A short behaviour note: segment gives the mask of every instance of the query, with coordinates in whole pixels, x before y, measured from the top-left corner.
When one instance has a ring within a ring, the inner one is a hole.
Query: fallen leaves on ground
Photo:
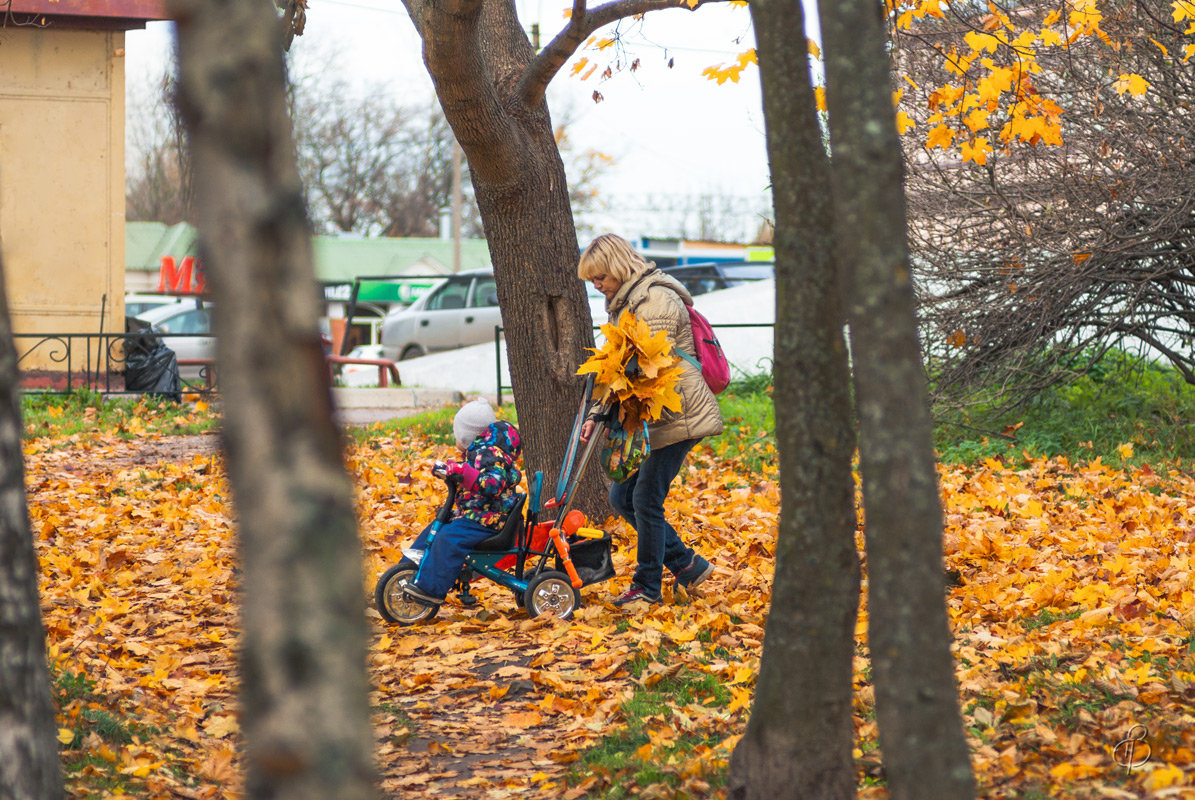
[[[507,591],[483,580],[473,584],[479,603],[469,609],[451,600],[432,624],[411,628],[385,625],[370,607],[374,633],[370,657],[377,756],[384,797],[569,798],[605,796],[613,785],[643,797],[721,797],[725,765],[747,719],[766,624],[779,498],[774,470],[752,471],[705,448],[696,450],[670,497],[671,513],[686,537],[718,566],[714,578],[693,596],[667,588],[665,604],[650,610],[616,610],[607,603],[623,586],[633,564],[634,532],[612,521],[619,579],[583,589],[585,604],[572,621],[527,618]],[[1190,573],[1195,487],[1185,472],[1122,471],[1058,459],[1014,470],[995,462],[942,470],[947,566],[955,580],[949,598],[964,713],[982,797],[1179,797],[1190,791],[1195,765],[1195,600]],[[70,443],[35,440],[26,445],[30,514],[40,560],[43,609],[51,659],[58,673],[85,676],[91,689],[66,695],[59,719],[73,796],[237,797],[236,614],[229,490],[211,437],[193,437],[185,447],[161,438],[135,444],[103,436]],[[365,548],[362,606],[368,606],[376,577],[431,517],[443,496],[427,465],[446,451],[423,440],[383,439],[350,450]],[[648,776],[635,765],[592,767],[585,753],[619,733],[629,717],[623,704],[637,692],[667,688],[683,677],[719,688],[650,709],[641,719],[633,758],[656,767]],[[864,639],[866,609],[860,617],[856,712],[860,797],[885,797]],[[108,770],[126,783],[96,791],[94,776]]]

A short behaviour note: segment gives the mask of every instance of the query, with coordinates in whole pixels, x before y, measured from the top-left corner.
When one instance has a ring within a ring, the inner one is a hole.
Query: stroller
[[[531,617],[547,614],[567,620],[581,604],[581,588],[613,577],[611,536],[589,525],[582,511],[570,509],[574,495],[606,423],[602,419],[579,455],[580,430],[592,397],[594,379],[589,375],[575,419],[554,495],[541,503],[543,473],[537,471],[529,484],[529,495],[520,493],[500,530],[474,547],[457,579],[455,590],[462,605],[471,606],[478,601],[470,592],[470,583],[484,577],[513,592],[515,605],[526,609]],[[404,596],[404,589],[416,576],[423,551],[403,550],[403,559],[383,572],[375,587],[375,605],[385,621],[407,626],[432,619],[440,607],[423,604]],[[449,493],[432,524],[429,546],[439,528],[450,519],[460,477],[446,475],[439,461],[432,473],[446,482]]]

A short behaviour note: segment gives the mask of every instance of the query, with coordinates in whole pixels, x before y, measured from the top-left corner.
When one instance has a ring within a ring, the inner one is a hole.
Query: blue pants
[[[426,551],[414,581],[417,588],[426,594],[441,599],[445,597],[456,581],[468,555],[475,545],[495,534],[496,530],[469,519],[456,519],[439,527],[429,548],[427,541],[431,531],[431,524],[421,532],[412,545],[412,549]]]
[[[636,472],[623,482],[613,484],[610,490],[610,501],[615,509],[637,532],[637,566],[632,582],[654,597],[660,595],[664,566],[676,573],[688,566],[695,552],[683,543],[675,530],[665,519],[664,505],[671,483],[678,473],[687,454],[698,440],[694,439],[676,443],[658,450],[653,449]]]

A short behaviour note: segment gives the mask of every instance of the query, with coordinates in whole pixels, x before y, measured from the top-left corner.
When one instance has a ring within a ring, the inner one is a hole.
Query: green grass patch
[[[583,755],[580,766],[569,775],[568,782],[574,786],[593,774],[603,776],[605,788],[593,790],[587,797],[617,800],[639,794],[638,790],[652,784],[680,785],[677,765],[695,757],[696,748],[717,746],[725,734],[704,735],[698,730],[678,735],[674,712],[692,704],[713,708],[727,707],[732,697],[716,676],[685,667],[654,682],[642,679],[651,674],[649,667],[655,663],[669,664],[680,655],[666,646],[652,656],[640,653],[628,663],[628,670],[638,681],[633,694],[620,708],[623,723]],[[714,787],[725,783],[724,771],[703,776]]]
[[[139,797],[144,791],[144,785],[138,778],[121,773],[120,750],[127,745],[144,743],[161,732],[157,729],[143,725],[125,716],[121,711],[119,702],[96,693],[94,683],[84,675],[70,670],[51,668],[51,677],[54,700],[58,709],[59,741],[65,780],[70,784],[87,792],[86,797],[101,797],[118,791]],[[73,737],[64,741],[65,733]]]
[[[144,396],[132,397],[105,396],[95,392],[81,390],[69,394],[25,393],[22,398],[22,419],[25,438],[86,436],[113,433],[122,438],[131,440],[149,435],[189,435],[203,433],[217,429],[219,425],[219,414],[205,402],[174,402]]]
[[[703,447],[709,447],[717,457],[741,460],[750,470],[774,470],[776,459],[774,428],[774,412],[771,395],[772,377],[770,372],[735,380],[718,398],[725,425],[724,435],[703,442]],[[379,438],[401,436],[424,438],[435,444],[453,445],[452,420],[460,405],[451,405],[372,425],[350,427],[348,434],[358,441],[364,442]],[[518,411],[513,403],[508,403],[495,410],[497,418],[518,424]],[[560,432],[561,441],[565,440],[568,434],[567,430]]]
[[[1077,619],[1082,613],[1082,609],[1075,609],[1068,611],[1060,611],[1048,608],[1042,608],[1035,616],[1024,619],[1024,625],[1027,630],[1031,630],[1048,626],[1060,621],[1064,621]]]
[[[366,426],[350,426],[347,432],[350,437],[363,443],[377,438],[396,437],[414,437],[428,440],[434,444],[453,445],[455,441],[452,426],[454,416],[460,408],[460,404],[453,404]],[[495,409],[495,417],[518,425],[518,413],[513,403],[508,403]]]
[[[1065,455],[1074,460],[1094,460],[1098,455],[1104,463],[1116,467],[1195,458],[1195,387],[1186,383],[1178,372],[1165,365],[1140,361],[1127,354],[1115,351],[1106,354],[1087,374],[1039,393],[1014,411],[998,414],[991,411],[1000,401],[940,416],[936,426],[936,445],[941,462],[950,463],[975,463],[987,458],[999,458],[1011,467],[1023,463],[1027,456],[1035,458]]]

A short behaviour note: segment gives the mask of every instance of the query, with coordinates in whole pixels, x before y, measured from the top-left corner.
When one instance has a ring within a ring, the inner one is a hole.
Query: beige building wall
[[[15,333],[99,333],[102,307],[104,332],[123,332],[124,258],[124,34],[120,31],[94,31],[11,27],[0,29],[0,179],[0,244],[7,292]],[[30,358],[21,363],[22,369],[51,368]]]

